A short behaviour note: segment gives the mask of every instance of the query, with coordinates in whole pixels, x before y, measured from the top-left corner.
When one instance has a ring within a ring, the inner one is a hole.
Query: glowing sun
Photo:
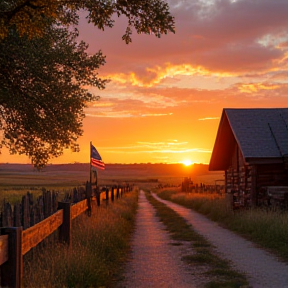
[[[192,161],[187,159],[187,160],[182,161],[182,162],[185,166],[189,166],[192,165]]]

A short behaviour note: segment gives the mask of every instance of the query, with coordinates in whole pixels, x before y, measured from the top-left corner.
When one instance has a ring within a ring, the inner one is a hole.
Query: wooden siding
[[[288,172],[287,168],[284,163],[274,164],[267,164],[249,165],[249,163],[245,163],[245,160],[239,148],[235,142],[233,153],[230,158],[230,164],[229,168],[225,171],[226,179],[226,191],[229,193],[239,192],[243,192],[248,193],[252,202],[252,205],[257,204],[257,196],[260,188],[264,186],[288,186]]]

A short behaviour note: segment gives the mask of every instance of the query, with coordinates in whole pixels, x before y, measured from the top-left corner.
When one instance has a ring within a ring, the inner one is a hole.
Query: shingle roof
[[[224,151],[231,150],[231,146],[236,141],[245,160],[249,162],[249,159],[271,158],[280,158],[287,154],[288,154],[288,108],[270,108],[268,109],[223,109],[222,115],[209,166],[210,170],[222,170],[222,168],[228,164],[228,159],[224,155],[224,160],[221,160],[223,152],[222,146],[226,147]]]

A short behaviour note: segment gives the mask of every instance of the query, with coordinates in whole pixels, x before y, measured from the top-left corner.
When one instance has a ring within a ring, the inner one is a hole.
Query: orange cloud
[[[172,78],[176,76],[203,76],[226,77],[233,77],[234,75],[230,73],[220,72],[213,72],[208,70],[203,67],[199,66],[195,66],[188,64],[174,65],[170,63],[166,63],[165,65],[161,66],[147,67],[145,70],[138,74],[135,72],[125,73],[111,74],[107,76],[110,80],[122,84],[149,88],[158,84],[165,78]]]
[[[238,87],[239,91],[243,93],[255,93],[262,90],[274,90],[279,88],[280,86],[281,85],[270,84],[256,83],[252,83],[250,84],[240,84]]]

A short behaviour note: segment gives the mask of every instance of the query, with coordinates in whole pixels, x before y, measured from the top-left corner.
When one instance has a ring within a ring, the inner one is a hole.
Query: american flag
[[[105,169],[105,165],[104,162],[103,162],[101,157],[96,148],[91,144],[91,166],[104,170]]]

